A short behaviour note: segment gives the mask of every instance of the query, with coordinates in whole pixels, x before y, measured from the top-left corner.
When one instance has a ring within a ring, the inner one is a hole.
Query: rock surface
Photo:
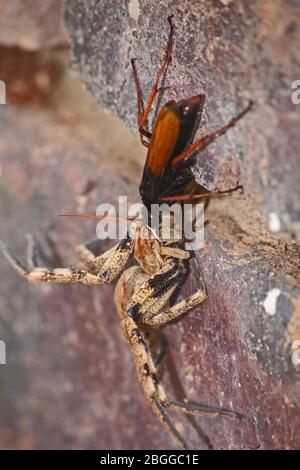
[[[37,50],[44,47],[50,47],[59,46],[67,43],[67,37],[65,25],[61,13],[63,1],[59,0],[26,0],[26,2],[19,0],[1,0],[1,6],[0,29],[0,44],[10,47],[17,47],[28,50]]]
[[[293,166],[293,146],[298,138],[291,125],[277,153],[270,152],[270,138],[275,142],[285,134],[281,119],[295,120],[295,107],[286,113],[287,88],[280,88],[291,68],[278,69],[278,49],[285,34],[295,38],[297,25],[289,33],[283,26],[292,9],[293,2],[268,2],[236,7],[228,1],[200,3],[202,15],[187,3],[172,1],[172,13],[188,20],[178,21],[173,62],[168,79],[178,95],[198,93],[200,84],[208,95],[204,128],[222,125],[254,91],[260,96],[254,115],[246,117],[236,130],[207,151],[205,183],[223,185],[240,174],[245,187],[245,194],[211,202],[207,212],[205,246],[198,256],[208,293],[208,300],[179,321],[165,327],[170,353],[162,377],[170,396],[231,408],[243,414],[243,421],[203,417],[189,422],[185,416],[173,415],[174,421],[192,448],[281,449],[300,447],[300,295],[299,245],[288,238],[280,239],[270,233],[261,216],[284,194],[281,208],[286,207],[287,173],[282,170],[282,157]],[[6,343],[7,365],[0,365],[0,448],[35,449],[172,449],[177,448],[147,404],[137,379],[129,349],[123,339],[112,299],[114,287],[89,288],[82,286],[29,286],[0,258],[0,339]],[[116,118],[104,116],[76,81],[67,76],[65,56],[55,53],[32,54],[3,50],[0,72],[7,82],[8,104],[1,107],[0,164],[0,235],[19,258],[25,261],[25,234],[32,232],[49,266],[74,265],[74,246],[95,234],[94,222],[57,218],[58,214],[72,211],[93,212],[100,201],[114,202],[120,193],[135,201],[145,155],[137,140],[130,137]],[[135,126],[135,99],[128,63],[130,54],[141,56],[141,78],[147,92],[166,39],[167,27],[164,18],[170,13],[165,0],[158,3],[156,14],[142,2],[89,2],[89,9],[77,0],[65,4],[76,59],[85,83],[108,110],[118,114],[131,127]],[[282,185],[266,186],[258,178],[257,165],[261,151],[265,158],[264,175],[280,174]],[[265,84],[276,75],[281,99],[268,102],[270,87]],[[299,187],[293,185],[300,173],[289,173],[292,202]],[[180,295],[185,296],[194,289],[192,275]],[[259,50],[255,33],[261,29],[263,43]],[[269,47],[271,67],[263,58]],[[260,57],[254,65],[252,47]],[[259,73],[264,83],[254,81]],[[284,228],[289,232],[292,226],[289,221]],[[257,138],[260,142],[258,147],[251,142]],[[288,53],[280,59],[288,62]]]

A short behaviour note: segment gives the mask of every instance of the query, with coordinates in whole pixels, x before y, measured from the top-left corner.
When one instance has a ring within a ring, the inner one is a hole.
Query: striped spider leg
[[[174,401],[168,397],[160,380],[155,361],[145,337],[144,330],[160,328],[170,321],[174,320],[200,304],[205,300],[207,296],[201,279],[201,275],[196,277],[197,285],[197,291],[186,299],[168,308],[169,300],[185,278],[188,269],[189,253],[180,249],[161,246],[160,250],[163,255],[163,265],[159,271],[151,276],[146,273],[140,266],[134,266],[126,270],[121,276],[117,284],[115,292],[115,301],[118,312],[122,320],[122,326],[125,337],[130,345],[135,362],[138,375],[146,396],[156,414],[181,447],[188,449],[187,445],[183,437],[178,431],[167,414],[166,410],[184,413],[191,415],[222,416],[232,418],[239,417],[239,414],[229,410],[208,406]]]
[[[98,256],[93,253],[91,242],[77,247],[76,252],[86,269],[77,267],[49,269],[37,266],[37,254],[34,242],[30,239],[28,251],[28,270],[11,254],[9,249],[1,242],[0,248],[14,269],[31,283],[53,282],[58,283],[72,283],[77,282],[94,286],[111,282],[123,271],[118,281],[115,292],[115,303],[121,319],[124,335],[130,345],[135,362],[139,379],[143,387],[144,392],[154,411],[168,430],[182,447],[187,448],[187,444],[166,413],[166,409],[193,415],[224,416],[233,418],[239,415],[232,411],[213,407],[188,403],[182,403],[169,399],[159,378],[158,371],[145,335],[145,330],[157,329],[172,321],[203,302],[207,296],[198,272],[197,291],[189,297],[168,308],[169,300],[185,279],[191,259],[189,253],[179,248],[166,245],[157,239],[149,240],[141,238],[141,226],[138,226],[133,237],[128,235],[109,250]],[[124,270],[126,264],[133,253],[139,265]]]
[[[99,256],[95,256],[86,245],[79,245],[76,250],[79,257],[87,269],[82,269],[78,267],[59,268],[50,269],[46,267],[40,267],[37,263],[36,249],[35,244],[32,238],[29,239],[27,254],[28,269],[21,264],[14,256],[6,245],[0,241],[0,250],[14,269],[30,283],[41,283],[45,282],[62,283],[75,283],[77,282],[88,285],[99,285],[112,282],[120,273],[124,268],[132,252],[133,246],[133,239],[127,234],[119,243],[109,250]]]

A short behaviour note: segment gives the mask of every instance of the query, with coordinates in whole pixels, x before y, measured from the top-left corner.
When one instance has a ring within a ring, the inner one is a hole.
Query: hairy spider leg
[[[104,283],[109,283],[117,277],[124,268],[132,252],[134,240],[128,235],[116,245],[116,246],[101,255],[96,257],[83,245],[78,250],[87,263],[92,268],[92,272],[77,267],[59,268],[50,269],[46,267],[38,267],[36,263],[36,255],[34,255],[35,248],[32,246],[27,250],[30,254],[29,268],[24,267],[13,255],[6,245],[0,242],[0,249],[13,268],[22,276],[26,278],[31,283],[51,282],[58,283],[73,283],[77,282],[89,285],[100,285]],[[34,241],[30,237],[28,245],[34,245]]]
[[[225,409],[197,404],[177,402],[168,398],[163,387],[160,382],[158,372],[150,350],[143,336],[143,332],[140,328],[145,326],[160,327],[184,314],[201,303],[206,299],[206,293],[199,278],[197,285],[197,292],[193,294],[187,299],[182,301],[167,309],[165,307],[170,298],[180,284],[183,276],[183,260],[171,258],[164,265],[160,271],[147,279],[131,297],[126,307],[121,315],[124,334],[131,347],[137,370],[138,375],[146,396],[150,402],[155,412],[160,418],[162,422],[175,438],[179,444],[186,448],[186,444],[183,438],[162,409],[166,408],[172,411],[181,412],[191,415],[226,416],[232,418],[239,417],[238,413]],[[138,276],[135,270],[134,275]]]

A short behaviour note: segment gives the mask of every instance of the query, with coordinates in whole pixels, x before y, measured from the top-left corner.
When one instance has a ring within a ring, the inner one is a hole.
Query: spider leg
[[[5,244],[1,241],[0,242],[0,250],[13,268],[23,277],[27,277],[28,273],[26,269],[13,255]]]
[[[206,292],[202,290],[198,290],[187,299],[179,302],[173,306],[156,314],[150,318],[147,318],[147,324],[153,327],[161,327],[168,323],[168,322],[172,321],[185,314],[190,310],[194,308],[203,302],[207,297]]]
[[[150,326],[160,326],[151,320],[161,313],[165,305],[176,290],[185,277],[187,272],[186,263],[180,259],[170,258],[164,264],[160,271],[145,281],[137,292],[133,294],[126,308],[126,315],[132,317],[134,321]]]
[[[186,313],[190,310],[194,308],[204,302],[207,297],[205,286],[200,268],[198,262],[197,258],[194,256],[189,258],[189,264],[191,269],[193,273],[196,284],[197,289],[195,293],[189,296],[188,298],[177,303],[173,306],[167,309],[164,309],[157,313],[152,316],[146,315],[148,316],[143,317],[143,321],[153,327],[160,327]]]
[[[89,285],[99,285],[111,282],[123,269],[131,253],[133,244],[132,239],[128,236],[112,249],[100,256],[95,258],[94,269],[92,272],[76,267],[50,269],[46,267],[40,267],[36,266],[35,246],[32,237],[29,237],[29,246],[28,251],[30,255],[29,269],[23,266],[13,255],[6,245],[1,242],[0,249],[10,264],[19,274],[27,279],[31,283],[51,282],[58,283],[73,283],[77,282]]]
[[[27,242],[27,264],[30,270],[32,270],[36,267],[38,266],[38,256],[37,247],[34,239],[31,233],[26,234]]]
[[[131,317],[125,316],[122,322],[122,326],[124,334],[131,347],[132,352],[135,362],[138,375],[146,396],[150,403],[155,413],[161,420],[164,425],[177,441],[180,446],[187,448],[185,441],[163,409],[166,408],[174,411],[192,415],[226,416],[231,418],[240,417],[237,413],[229,410],[213,407],[188,403],[182,403],[170,400],[167,396],[163,386],[161,385],[157,371],[149,348],[143,337],[142,332]]]
[[[159,417],[161,421],[169,432],[173,435],[180,447],[187,449],[185,441],[165,412],[163,402],[167,400],[167,398],[163,388],[160,384],[156,368],[153,361],[152,356],[147,344],[144,339],[142,333],[132,318],[125,316],[122,321],[122,326],[124,334],[131,347],[136,366],[139,379],[143,387],[145,394],[149,401],[155,414]]]
[[[145,110],[142,97],[142,92],[135,64],[135,59],[131,59],[131,63],[133,71],[134,80],[136,88],[137,93],[138,111],[138,123],[141,141],[144,146],[149,147],[149,143],[145,141],[143,137],[151,138],[151,133],[147,131],[144,127],[147,120],[152,107],[152,105],[161,87],[159,86],[161,79],[166,73],[168,67],[171,61],[171,54],[173,42],[174,29],[174,25],[172,21],[172,15],[168,17],[168,21],[170,25],[170,31],[166,50],[164,59],[160,68],[156,76],[154,84],[148,101]]]
[[[87,269],[91,270],[91,271],[95,270],[95,259],[106,252],[101,253],[100,247],[102,240],[95,238],[92,239],[87,241],[79,245],[75,248],[75,252],[78,259],[82,265]]]
[[[225,416],[231,418],[239,417],[239,414],[229,410],[200,404],[182,403],[169,399],[160,381],[156,365],[149,346],[140,327],[149,326],[156,328],[163,325],[204,301],[206,297],[205,289],[201,277],[196,276],[197,292],[191,295],[188,299],[178,303],[169,309],[165,309],[166,304],[180,283],[184,274],[184,263],[182,259],[169,258],[161,270],[155,275],[145,278],[143,283],[139,278],[140,268],[130,268],[131,276],[127,278],[127,283],[131,284],[130,291],[131,296],[127,306],[123,306],[121,314],[123,332],[130,345],[135,362],[138,375],[146,396],[151,404],[154,411],[168,430],[175,438],[180,445],[186,448],[186,443],[165,412],[164,408],[177,412],[181,412],[190,415]],[[197,275],[197,269],[196,260],[192,258],[191,263]],[[126,297],[128,293],[122,285],[121,291]],[[134,278],[139,286],[134,288]],[[119,283],[123,283],[121,277]]]
[[[103,265],[104,261],[108,259],[115,250],[117,250],[119,245],[122,252],[121,247],[125,242],[122,240],[115,245],[111,248],[105,251],[101,251],[101,246],[105,241],[95,237],[83,243],[78,245],[75,250],[77,257],[82,264],[87,268],[92,271],[96,271]],[[127,241],[127,234],[126,239]]]
[[[126,314],[130,316],[137,322],[156,328],[162,326],[184,314],[204,301],[207,296],[205,290],[199,286],[196,292],[186,299],[167,309],[164,308],[171,297],[185,278],[187,271],[186,263],[182,259],[170,258],[166,262],[161,270],[156,274],[152,276],[142,284],[141,288],[132,296],[126,308]],[[180,253],[185,253],[181,250],[178,250],[178,256],[181,256]]]
[[[127,234],[120,242],[110,249],[98,256],[94,254],[94,249],[98,250],[99,242],[101,240],[93,239],[84,244],[78,245],[76,249],[76,253],[80,260],[88,267],[91,272],[99,274],[99,269],[101,273],[101,277],[106,279],[106,282],[110,282],[118,276],[125,266],[132,252],[134,240]]]
[[[91,252],[96,256],[97,256],[103,253],[102,245],[107,241],[105,240],[100,239],[97,237],[93,237],[95,238],[90,239],[83,243],[78,246],[83,246]],[[79,257],[80,259],[80,253],[78,253]]]
[[[6,245],[1,242],[0,249],[6,258],[11,265],[22,277],[26,278],[28,282],[33,283],[51,282],[58,283],[71,283],[78,282],[90,285],[98,285],[103,283],[102,279],[86,271],[76,268],[61,268],[49,269],[45,267],[35,267],[32,269],[27,270],[12,254]]]

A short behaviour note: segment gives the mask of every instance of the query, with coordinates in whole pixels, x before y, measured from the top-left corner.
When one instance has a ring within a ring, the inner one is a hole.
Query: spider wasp
[[[138,375],[146,396],[156,414],[181,447],[188,448],[184,439],[170,419],[166,410],[185,413],[191,415],[223,416],[231,418],[239,417],[238,413],[225,409],[171,400],[167,395],[159,377],[157,365],[147,340],[147,330],[152,331],[179,317],[205,301],[207,295],[199,271],[196,275],[197,291],[185,299],[170,306],[170,300],[186,278],[190,266],[195,272],[195,257],[184,249],[184,240],[176,238],[166,240],[149,236],[149,226],[144,223],[133,220],[134,230],[127,234],[116,246],[99,255],[95,255],[92,242],[77,246],[76,252],[85,269],[79,267],[50,269],[37,266],[33,239],[30,244],[29,269],[25,268],[11,253],[5,245],[1,244],[2,251],[14,269],[31,283],[53,282],[58,283],[79,283],[95,286],[111,282],[118,278],[114,297],[117,310],[120,316],[123,332],[131,348]],[[170,31],[164,59],[158,72],[148,101],[145,108],[134,58],[131,62],[137,94],[138,124],[141,143],[149,149],[139,190],[141,199],[148,210],[152,204],[193,201],[210,196],[233,192],[241,186],[221,192],[209,192],[195,181],[192,171],[193,158],[196,151],[201,151],[218,137],[223,135],[239,121],[252,107],[252,102],[225,126],[200,138],[193,143],[194,136],[203,110],[205,95],[201,94],[178,101],[169,101],[160,109],[151,134],[145,127],[155,99],[161,88],[161,83],[171,61],[174,27],[172,16],[168,16]],[[138,264],[125,269],[127,263],[133,255]]]

